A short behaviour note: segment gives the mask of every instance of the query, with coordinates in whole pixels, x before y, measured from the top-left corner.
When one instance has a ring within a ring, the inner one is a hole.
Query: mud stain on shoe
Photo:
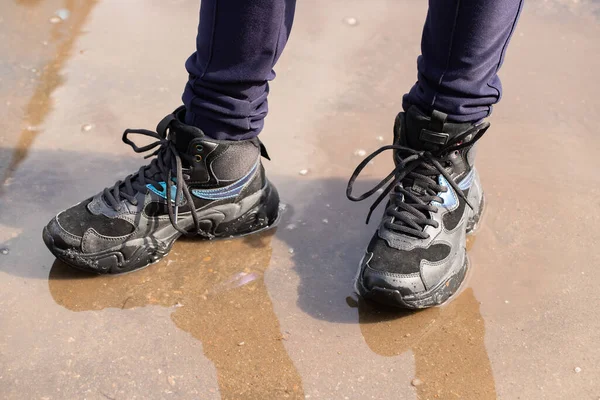
[[[44,41],[31,44],[27,47],[51,47],[55,49],[54,53],[41,68],[28,68],[34,75],[35,86],[32,96],[24,106],[20,132],[14,147],[12,156],[6,166],[0,165],[0,179],[3,184],[7,182],[13,173],[27,156],[29,149],[41,131],[43,123],[53,107],[52,95],[64,82],[62,71],[66,63],[72,57],[74,45],[83,32],[83,28],[91,12],[97,3],[97,0],[64,0],[64,10],[69,10],[69,18],[59,23],[53,24],[50,33],[50,38]],[[22,25],[45,23],[49,24],[47,15],[40,16],[38,12],[25,17],[26,22]],[[37,6],[39,2],[30,0],[26,1],[20,0],[17,4],[29,7]],[[27,80],[24,76],[19,86],[24,87]],[[11,99],[6,105],[10,105],[13,100],[13,96],[6,96]]]
[[[358,307],[361,332],[369,348],[377,354],[390,357],[397,356],[407,351],[412,351],[414,355],[416,370],[412,383],[420,400],[433,399],[496,399],[495,385],[490,362],[484,343],[485,325],[479,310],[479,303],[475,298],[471,288],[467,288],[452,302],[443,306],[416,312],[411,312],[392,309],[383,309],[360,299],[358,303],[348,298],[349,305]]]
[[[75,271],[56,260],[49,275],[49,289],[54,300],[60,305],[72,311],[87,311],[114,308],[128,309],[150,305],[173,307],[172,320],[180,328],[202,342],[203,351],[216,367],[220,392],[223,399],[304,399],[302,381],[285,348],[286,333],[282,333],[263,279],[271,258],[271,241],[274,231],[259,235],[227,241],[206,242],[182,239],[175,244],[169,256],[157,264],[135,273],[117,276],[93,276]]]

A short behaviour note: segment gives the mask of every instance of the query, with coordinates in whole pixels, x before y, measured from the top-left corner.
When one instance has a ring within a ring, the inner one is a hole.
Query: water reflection
[[[57,260],[51,268],[49,280],[50,293],[57,303],[73,311],[101,310],[108,307],[125,309],[150,305],[157,305],[175,308],[171,318],[177,326],[202,341],[204,353],[216,366],[220,391],[223,399],[251,399],[304,398],[301,378],[284,348],[286,334],[282,333],[263,279],[271,257],[271,240],[273,232],[241,239],[208,243],[195,240],[178,240],[168,258],[155,265],[135,273],[118,276],[92,276],[74,271]]]
[[[450,303],[444,306],[416,312],[405,312],[392,309],[382,309],[367,302],[348,299],[349,304],[354,307],[358,307],[361,332],[367,344],[375,353],[385,356],[397,356],[409,350],[413,352],[416,366],[415,381],[418,399],[472,399],[477,400],[496,399],[495,386],[489,358],[484,344],[485,328],[479,309],[479,303],[475,298],[471,288],[467,288]]]
[[[88,18],[97,1],[93,0],[80,1],[72,0],[64,0],[64,8],[70,11],[69,19],[59,24],[54,25],[52,29],[49,44],[55,46],[54,56],[48,60],[42,68],[33,93],[29,101],[24,107],[24,113],[22,127],[11,159],[5,171],[0,170],[0,183],[6,182],[28,154],[29,149],[40,132],[42,124],[53,107],[52,96],[55,90],[63,84],[64,79],[60,73],[70,58],[76,41],[81,34]],[[39,2],[32,0],[18,0],[17,4],[28,6],[35,6]]]

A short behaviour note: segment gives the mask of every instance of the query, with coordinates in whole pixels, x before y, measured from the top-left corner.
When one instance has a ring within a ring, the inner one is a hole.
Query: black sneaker
[[[207,239],[242,236],[267,229],[277,223],[279,199],[276,188],[266,179],[260,156],[269,157],[259,139],[239,141],[214,140],[204,135],[200,129],[183,124],[185,109],[181,107],[160,122],[156,132],[145,130],[126,130],[122,139],[138,153],[156,149],[150,156],[156,156],[150,164],[100,193],[58,214],[43,230],[43,238],[50,251],[59,259],[76,268],[97,273],[122,273],[145,267],[167,255],[176,239],[183,235],[198,236]],[[140,134],[156,138],[157,142],[141,147],[137,146],[129,139],[128,134]]]
[[[366,158],[357,168],[349,181],[347,195],[352,201],[360,201],[383,189],[370,211],[366,222],[377,205],[389,195],[389,200],[379,228],[373,237],[360,264],[355,284],[357,292],[365,298],[389,305],[405,308],[425,308],[441,304],[457,291],[464,279],[468,266],[466,251],[466,235],[474,231],[478,224],[484,205],[484,198],[478,174],[473,166],[475,153],[474,144],[488,129],[490,123],[470,124],[447,123],[445,114],[435,111],[428,117],[415,107],[411,107],[407,113],[400,113],[396,119],[394,130],[394,144],[382,147]],[[396,167],[389,176],[371,190],[358,197],[352,196],[352,187],[357,177],[370,160],[386,150],[393,150]]]

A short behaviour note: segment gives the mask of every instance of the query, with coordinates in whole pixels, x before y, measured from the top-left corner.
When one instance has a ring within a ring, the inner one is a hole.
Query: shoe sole
[[[359,263],[358,271],[355,280],[355,291],[365,299],[388,306],[406,309],[423,309],[441,305],[455,298],[464,288],[465,277],[470,269],[470,260],[464,247],[464,261],[460,268],[451,271],[450,275],[433,288],[427,291],[418,294],[402,296],[399,290],[397,290],[376,286],[370,289],[365,288],[361,279],[363,260]],[[481,225],[486,205],[485,196],[482,196],[479,213],[471,218],[467,223],[467,236],[475,235]]]
[[[173,227],[169,226],[149,236],[135,239],[101,252],[92,254],[82,253],[73,249],[62,249],[57,247],[48,229],[44,227],[42,234],[44,242],[54,256],[66,264],[76,269],[96,274],[121,274],[131,272],[145,268],[159,261],[168,255],[175,241],[183,235]],[[265,188],[255,194],[260,200],[242,214],[227,222],[232,229],[227,229],[223,232],[215,233],[220,225],[213,226],[214,237],[208,238],[200,236],[198,240],[214,240],[233,239],[259,233],[276,227],[280,220],[279,205],[279,198],[276,188],[268,182]]]

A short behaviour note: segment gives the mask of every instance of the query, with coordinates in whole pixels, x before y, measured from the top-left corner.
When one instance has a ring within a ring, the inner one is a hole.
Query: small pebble
[[[290,223],[292,224],[288,224],[286,227],[287,230],[293,230],[297,227],[296,224]]]
[[[9,249],[7,248],[4,248],[0,249],[0,254],[4,255],[8,255],[9,253]]]
[[[240,343],[239,341],[238,346],[242,346],[246,344],[245,343],[244,341],[241,342]]]
[[[175,380],[173,376],[169,376],[167,379],[169,384],[172,386],[175,386]]]
[[[92,130],[93,129],[93,125],[89,124],[84,124],[81,128],[82,131],[84,132],[88,132]]]
[[[54,16],[49,19],[49,22],[53,24],[57,24],[61,22],[62,22],[62,20],[61,18],[57,16]]]
[[[505,300],[505,304],[509,304],[509,301],[507,300]]]
[[[294,249],[293,248],[289,248],[288,252],[291,254],[295,253],[294,252]]]
[[[378,136],[376,139],[381,142],[385,141],[384,140],[383,136]]]
[[[299,171],[299,174],[303,176],[307,175],[308,174],[308,170],[307,169],[303,169]]]
[[[574,370],[575,373],[579,373],[583,370],[579,367],[575,367]]]
[[[344,20],[345,23],[351,26],[356,26],[358,23],[357,19],[353,17],[346,17]]]
[[[415,387],[419,386],[423,384],[423,381],[418,378],[416,378],[411,381],[411,385]]]
[[[364,157],[366,155],[366,151],[362,149],[359,149],[355,151],[354,154],[355,155],[360,157]]]
[[[329,220],[328,222],[328,219],[324,219],[321,221],[325,224],[328,224]]]
[[[175,308],[179,308],[183,307],[183,304],[182,304],[178,302],[174,305]]]

